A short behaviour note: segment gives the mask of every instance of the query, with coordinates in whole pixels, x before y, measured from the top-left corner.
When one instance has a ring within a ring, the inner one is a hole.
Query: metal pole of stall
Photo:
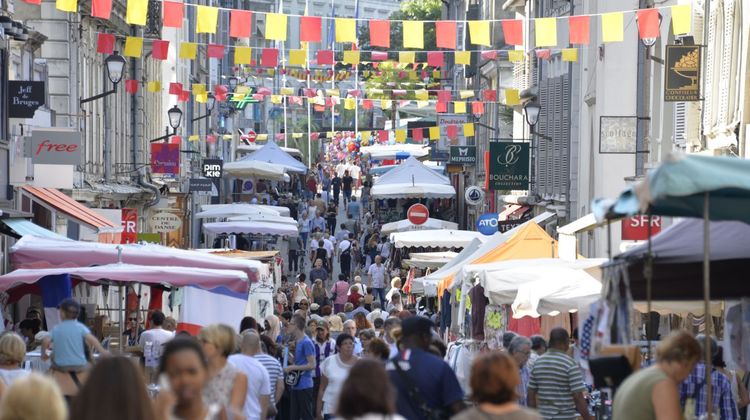
[[[646,262],[644,268],[644,273],[646,281],[646,290],[648,325],[651,326],[652,296],[653,265],[652,246],[652,241],[651,237],[652,233],[651,216],[651,211],[649,211],[647,221],[647,233],[648,237]],[[647,356],[650,362],[652,358],[651,342],[649,330],[647,332]]]
[[[705,343],[705,382],[707,390],[707,419],[711,420],[713,416],[713,409],[712,396],[713,392],[711,380],[712,362],[712,341],[711,334],[712,318],[710,310],[710,219],[709,215],[710,205],[710,196],[707,191],[704,195],[704,208],[703,212],[704,226],[703,232],[704,238],[703,252],[704,250],[703,273],[704,301],[704,317],[706,325],[705,330],[705,334],[706,338]]]

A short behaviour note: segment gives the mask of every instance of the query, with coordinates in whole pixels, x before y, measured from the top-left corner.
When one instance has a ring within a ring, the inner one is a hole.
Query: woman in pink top
[[[347,302],[348,296],[349,285],[346,279],[346,275],[340,274],[337,282],[333,286],[331,290],[334,302],[334,313],[338,313],[343,312],[345,303]]]

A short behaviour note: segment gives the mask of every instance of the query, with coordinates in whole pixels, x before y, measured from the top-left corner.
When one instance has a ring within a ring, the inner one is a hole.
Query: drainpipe
[[[160,192],[158,187],[145,181],[146,167],[138,168],[138,153],[139,147],[142,143],[139,139],[139,132],[138,127],[144,125],[144,112],[138,108],[138,102],[140,95],[132,95],[131,106],[131,117],[132,158],[134,169],[137,168],[137,181],[139,186],[146,188],[154,193],[154,199],[145,203],[143,207],[144,211],[149,208],[157,204],[160,200]],[[142,80],[141,68],[137,63],[135,59],[131,59],[131,68],[134,80]],[[145,59],[152,53],[147,53]],[[143,152],[143,156],[147,155]]]

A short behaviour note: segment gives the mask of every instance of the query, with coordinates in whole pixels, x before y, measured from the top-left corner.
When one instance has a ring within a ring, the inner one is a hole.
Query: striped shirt
[[[527,364],[521,367],[519,372],[520,378],[520,383],[518,384],[516,392],[518,396],[517,403],[522,406],[528,406],[527,397],[527,389],[529,384],[530,378],[530,371]]]
[[[252,356],[259,361],[268,372],[270,381],[271,392],[270,401],[271,405],[276,405],[275,396],[277,383],[279,378],[283,378],[283,373],[280,362],[271,356],[266,354],[261,353]]]
[[[527,389],[536,391],[537,407],[542,417],[547,420],[575,420],[578,416],[573,395],[579,392],[586,391],[579,366],[573,359],[563,352],[555,349],[549,349],[545,354],[538,358],[534,364]]]
[[[694,369],[685,381],[681,384],[680,391],[680,401],[683,409],[690,398],[695,399],[695,412],[696,416],[705,416],[708,410],[707,397],[707,390],[705,377],[706,371],[706,365],[702,361],[695,365]],[[729,379],[723,374],[717,370],[712,369],[711,379],[713,388],[712,395],[712,401],[713,413],[718,414],[722,420],[733,420],[738,418],[737,410],[732,391],[732,385]]]

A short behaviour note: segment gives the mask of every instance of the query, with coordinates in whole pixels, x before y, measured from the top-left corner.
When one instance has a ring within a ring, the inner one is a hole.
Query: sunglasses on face
[[[137,321],[137,318],[129,318],[130,321]]]

